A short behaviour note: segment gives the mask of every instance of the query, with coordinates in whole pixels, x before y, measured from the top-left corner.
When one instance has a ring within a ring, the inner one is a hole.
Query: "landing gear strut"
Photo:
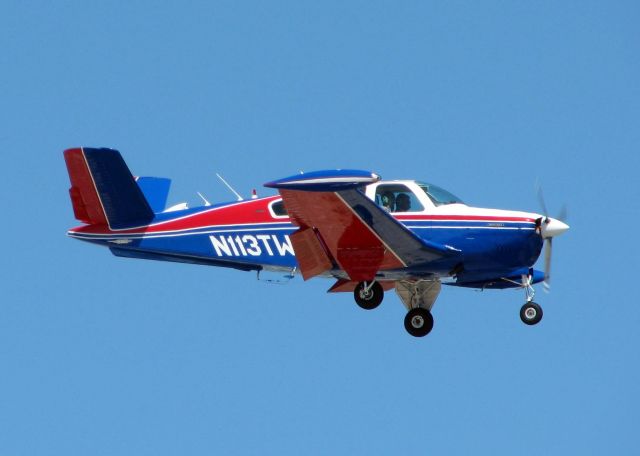
[[[404,321],[405,330],[412,336],[417,337],[423,337],[430,333],[434,325],[434,321],[431,310],[438,296],[441,289],[441,282],[438,280],[424,280],[401,280],[396,282],[396,292],[401,299],[407,311]]]
[[[523,323],[530,325],[534,325],[540,322],[543,316],[543,312],[541,306],[533,301],[535,295],[535,291],[532,286],[532,272],[529,273],[531,274],[522,276],[522,286],[525,290],[526,298],[526,302],[522,307],[520,311],[520,317]]]
[[[372,310],[379,306],[383,299],[384,295],[383,287],[378,282],[375,281],[371,282],[359,282],[354,291],[354,297],[357,305],[366,310]]]

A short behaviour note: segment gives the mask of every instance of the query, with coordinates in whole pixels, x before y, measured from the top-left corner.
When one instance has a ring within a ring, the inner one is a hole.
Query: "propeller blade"
[[[551,269],[552,247],[552,238],[547,238],[545,242],[545,261],[544,280],[543,284],[545,291],[549,292],[550,288],[550,275]]]
[[[553,219],[549,217],[549,213],[544,198],[542,187],[538,181],[536,181],[536,189],[539,204],[543,211],[544,217],[538,219],[538,225],[539,233],[545,241],[544,265],[544,279],[543,284],[545,292],[550,292],[550,287],[552,252],[552,247],[553,237],[560,235],[570,228],[565,222],[567,218],[567,206],[564,204],[557,218]]]
[[[536,185],[536,187],[538,200],[541,207],[543,211],[543,215],[547,218],[548,218],[549,213],[546,206],[544,197],[542,187],[538,182]]]
[[[558,214],[557,219],[563,222],[565,222],[567,221],[568,213],[568,209],[566,204],[564,204],[561,209],[560,213]]]

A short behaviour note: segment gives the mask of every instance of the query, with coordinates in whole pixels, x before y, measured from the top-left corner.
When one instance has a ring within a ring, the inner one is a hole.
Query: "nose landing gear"
[[[527,325],[534,325],[540,322],[543,316],[543,311],[540,305],[534,302],[533,299],[535,295],[535,291],[532,285],[533,276],[531,271],[530,274],[522,276],[522,286],[525,290],[526,298],[526,302],[522,307],[520,311],[520,317],[523,323]]]

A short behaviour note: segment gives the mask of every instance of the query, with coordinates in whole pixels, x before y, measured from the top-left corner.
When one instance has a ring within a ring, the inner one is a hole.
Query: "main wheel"
[[[406,315],[404,321],[405,328],[409,334],[415,337],[423,337],[430,333],[433,327],[434,321],[431,313],[429,310],[422,308],[415,308],[410,310]]]
[[[382,287],[378,282],[374,282],[367,291],[364,282],[359,282],[354,291],[354,297],[357,304],[362,308],[368,310],[372,310],[379,306],[383,299],[384,295],[384,291]]]
[[[530,325],[534,325],[540,322],[543,316],[543,312],[541,306],[534,302],[528,302],[523,305],[520,311],[520,317],[523,323]]]

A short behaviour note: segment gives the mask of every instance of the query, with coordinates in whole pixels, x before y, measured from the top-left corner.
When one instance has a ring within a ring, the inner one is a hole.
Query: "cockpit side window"
[[[377,187],[375,195],[375,202],[389,212],[395,213],[400,212],[419,212],[424,211],[424,207],[413,192],[406,186],[402,184],[382,184]]]

